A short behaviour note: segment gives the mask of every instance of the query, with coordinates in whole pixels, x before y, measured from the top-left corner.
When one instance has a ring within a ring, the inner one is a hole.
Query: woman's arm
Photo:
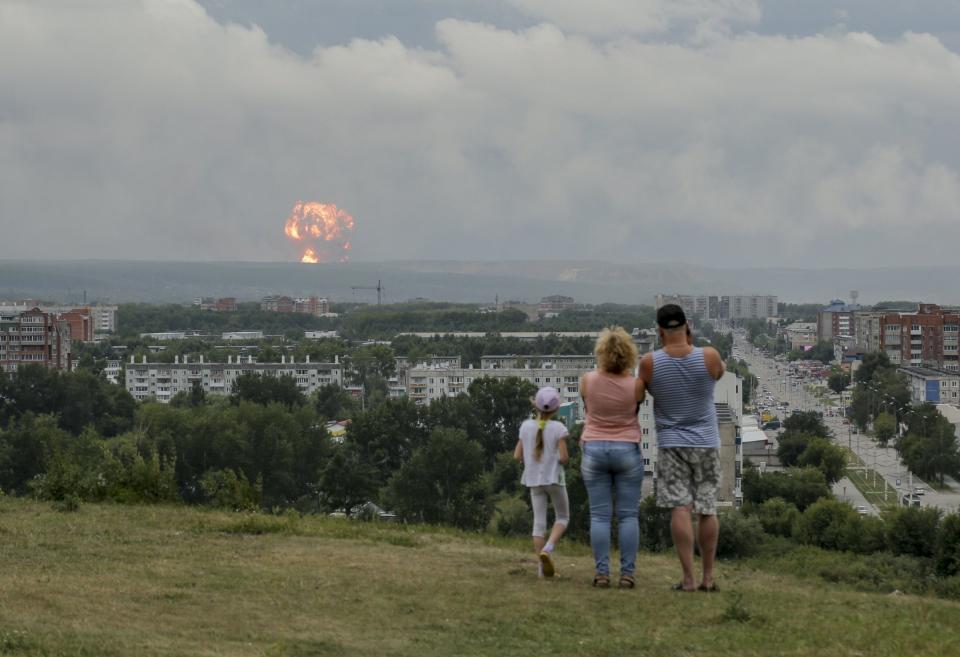
[[[569,460],[569,455],[566,443],[566,437],[564,437],[559,440],[558,445],[558,459],[561,464],[567,464]]]
[[[515,460],[523,462],[523,445],[522,441],[518,439],[514,452],[513,456]]]

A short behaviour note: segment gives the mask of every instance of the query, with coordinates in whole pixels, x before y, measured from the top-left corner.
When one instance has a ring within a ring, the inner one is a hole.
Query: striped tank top
[[[695,348],[686,357],[675,358],[660,350],[654,351],[652,382],[648,389],[654,398],[654,411],[658,448],[687,447],[720,448],[720,440],[714,398],[715,381],[707,369],[703,349]]]

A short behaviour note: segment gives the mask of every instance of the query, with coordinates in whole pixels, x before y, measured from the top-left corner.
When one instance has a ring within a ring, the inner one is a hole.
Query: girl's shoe
[[[544,577],[553,577],[555,573],[555,566],[550,552],[544,551],[540,551],[539,557],[542,567]]]

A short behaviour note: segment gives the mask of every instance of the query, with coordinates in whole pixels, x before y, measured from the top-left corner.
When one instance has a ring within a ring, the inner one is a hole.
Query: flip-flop
[[[707,592],[711,593],[714,592],[719,592],[719,589],[716,583],[711,584],[709,587],[701,583],[697,588],[698,591]]]
[[[684,588],[683,583],[679,582],[671,586],[671,590],[679,592],[684,592],[691,593],[696,591],[696,589],[688,589]]]

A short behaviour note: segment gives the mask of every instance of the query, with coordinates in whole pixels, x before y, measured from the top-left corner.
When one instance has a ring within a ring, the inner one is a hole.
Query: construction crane
[[[377,294],[377,304],[378,306],[382,305],[382,297],[384,290],[381,283],[381,280],[378,280],[377,286],[351,286],[351,290],[376,290]]]

